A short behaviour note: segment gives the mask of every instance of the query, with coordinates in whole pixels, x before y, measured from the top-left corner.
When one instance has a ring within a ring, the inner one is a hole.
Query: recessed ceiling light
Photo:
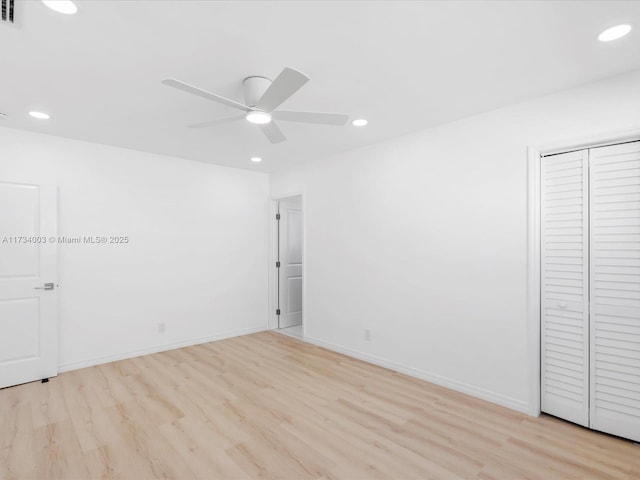
[[[631,25],[625,24],[615,26],[611,27],[603,31],[598,37],[599,41],[606,42],[618,39],[628,34],[632,29]]]
[[[366,126],[368,123],[369,122],[365,119],[356,119],[352,121],[352,125],[358,127]]]
[[[255,110],[257,111],[251,111],[246,114],[246,119],[250,122],[256,124],[266,124],[271,122],[271,116],[268,112],[261,111]]]
[[[77,13],[78,9],[74,2],[70,0],[41,0],[45,5],[56,12],[68,15],[72,15]]]
[[[251,157],[251,161],[255,163],[260,163],[262,160],[262,158],[260,157]]]
[[[29,114],[31,116],[38,119],[44,119],[42,120],[50,119],[50,115],[46,113],[42,112],[34,111],[30,111]]]

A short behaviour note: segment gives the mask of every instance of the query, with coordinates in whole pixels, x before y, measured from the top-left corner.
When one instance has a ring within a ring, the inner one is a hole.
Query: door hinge
[[[281,267],[281,263],[282,262],[278,261],[276,263],[276,268],[280,268]]]
[[[280,220],[281,218],[281,217],[280,213],[277,213],[276,216],[276,220]]]
[[[276,315],[280,315],[281,313],[280,309],[276,309]]]

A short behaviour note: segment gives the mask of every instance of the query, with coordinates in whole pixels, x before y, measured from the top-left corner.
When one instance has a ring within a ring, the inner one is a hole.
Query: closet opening
[[[530,164],[529,329],[530,358],[538,364],[532,366],[531,414],[547,413],[583,426],[640,442],[640,134],[633,132],[623,134],[614,141],[603,139],[560,149],[530,149]]]

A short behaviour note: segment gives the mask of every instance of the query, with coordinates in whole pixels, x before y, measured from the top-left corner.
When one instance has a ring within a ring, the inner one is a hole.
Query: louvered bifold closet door
[[[591,428],[640,441],[640,141],[625,144],[590,149],[591,230]]]
[[[589,262],[588,247],[588,154],[586,150],[549,156],[541,159],[541,315],[541,345],[541,405],[544,412],[587,426],[589,422],[589,383],[588,266]]]

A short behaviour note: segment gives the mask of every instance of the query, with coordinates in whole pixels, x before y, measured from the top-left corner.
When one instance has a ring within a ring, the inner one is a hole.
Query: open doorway
[[[277,232],[276,270],[277,304],[276,309],[277,327],[280,332],[299,338],[303,338],[303,204],[301,194],[277,200],[276,228]]]

